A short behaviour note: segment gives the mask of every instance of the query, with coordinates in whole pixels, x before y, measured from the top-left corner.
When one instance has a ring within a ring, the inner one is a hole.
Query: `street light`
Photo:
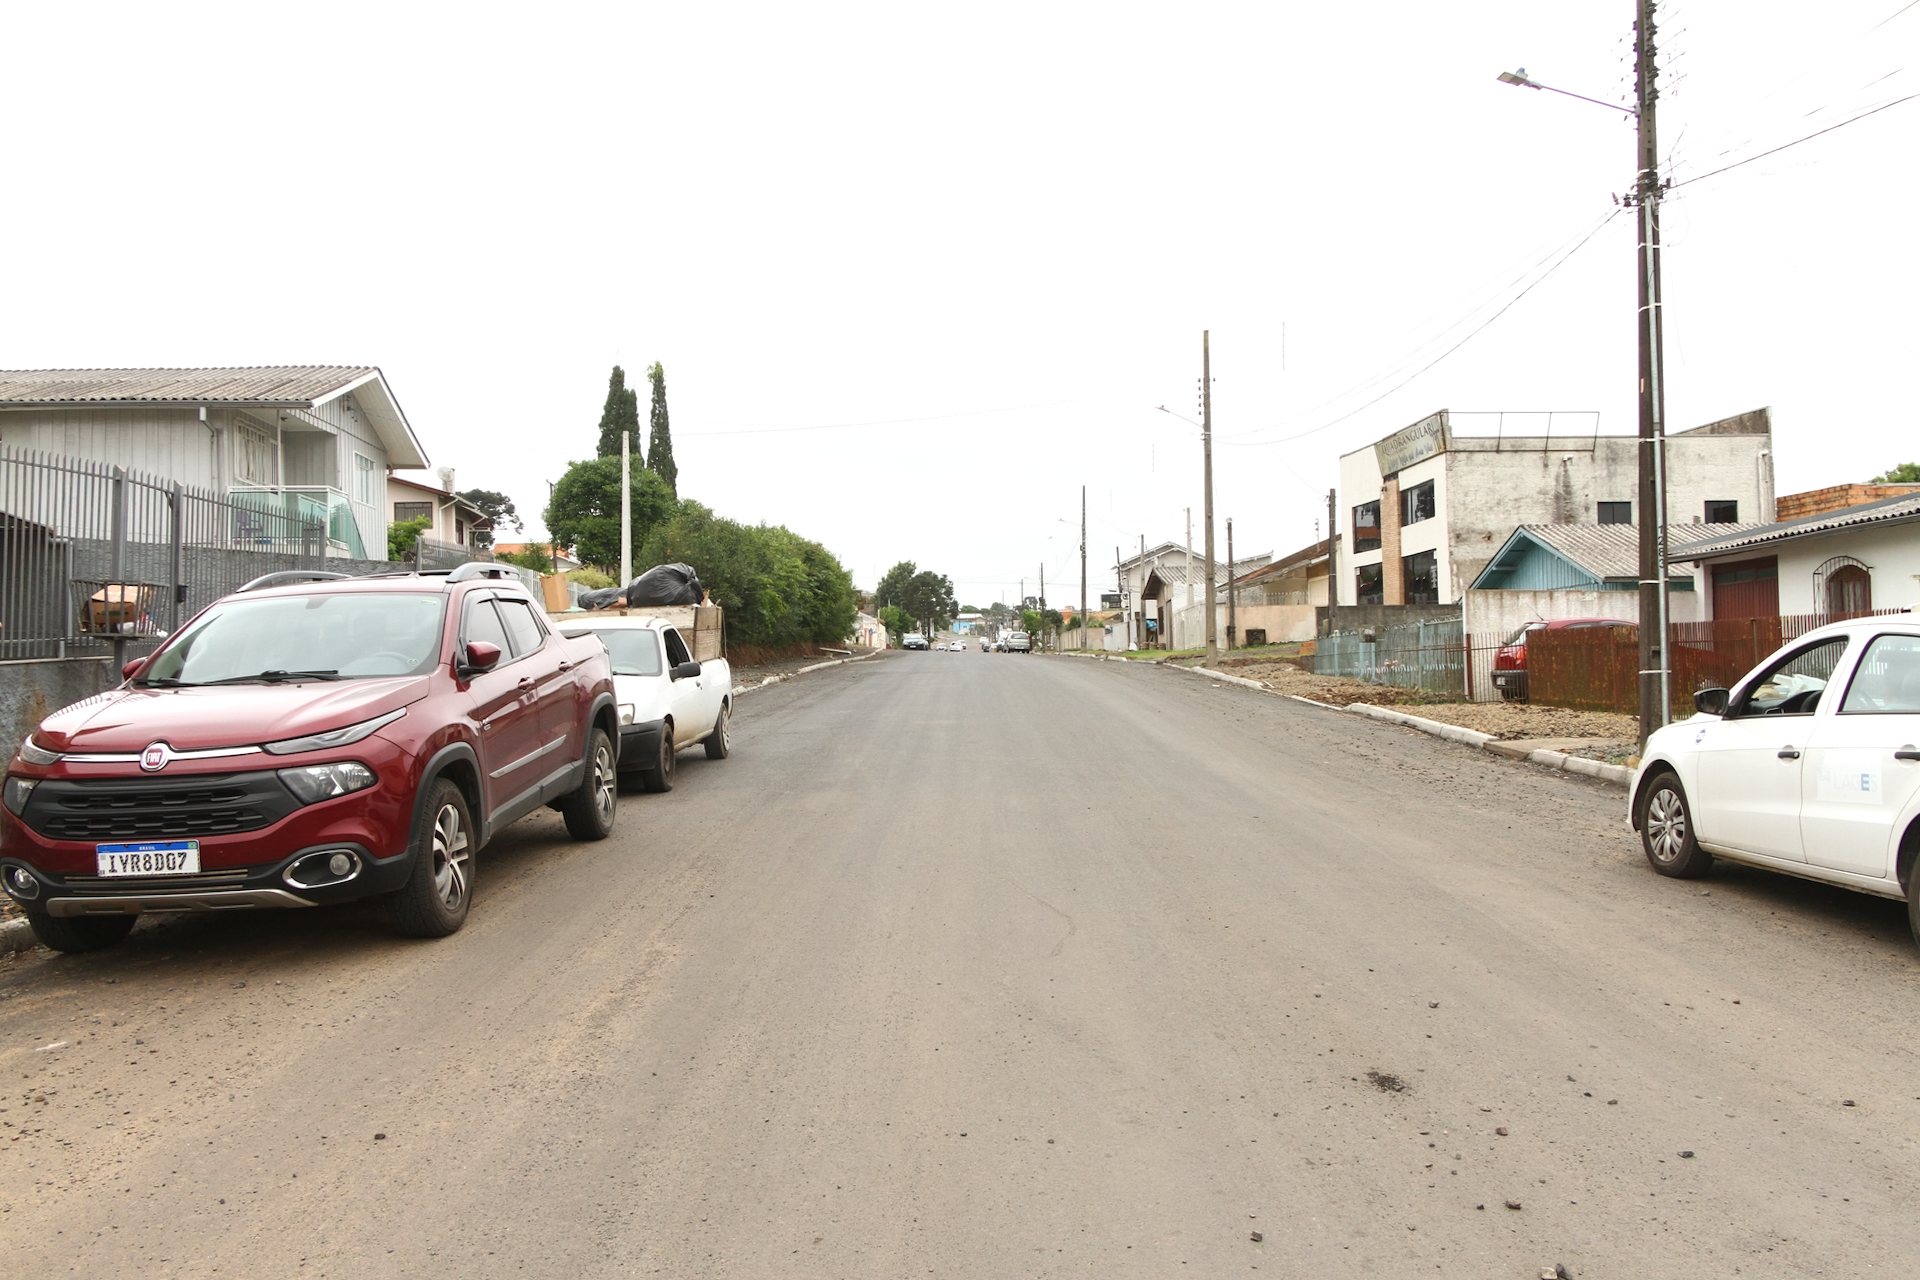
[[[1622,112],[1636,119],[1640,162],[1634,192],[1628,198],[1640,211],[1637,264],[1639,373],[1638,476],[1639,500],[1639,729],[1642,746],[1654,730],[1669,722],[1671,700],[1669,650],[1670,643],[1664,430],[1664,395],[1661,320],[1660,249],[1658,211],[1660,192],[1654,106],[1655,54],[1650,0],[1637,0],[1637,36],[1636,107],[1630,108],[1538,83],[1522,69],[1497,75],[1501,83],[1553,92]]]

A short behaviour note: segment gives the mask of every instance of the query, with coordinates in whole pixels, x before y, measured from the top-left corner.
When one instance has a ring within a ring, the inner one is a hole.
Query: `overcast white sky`
[[[11,5],[0,11],[0,147],[9,179],[0,193],[0,367],[379,364],[436,464],[514,498],[537,538],[547,482],[593,451],[609,366],[665,363],[681,491],[740,521],[781,523],[828,546],[866,587],[901,558],[950,575],[965,604],[1009,598],[1046,563],[1050,602],[1077,597],[1080,486],[1088,486],[1090,591],[1109,579],[1115,547],[1182,539],[1187,506],[1200,544],[1200,436],[1154,406],[1195,417],[1202,330],[1212,330],[1219,553],[1232,516],[1238,553],[1293,550],[1319,537],[1339,457],[1433,411],[1556,411],[1554,431],[1635,431],[1634,220],[1617,216],[1543,278],[1634,181],[1633,123],[1624,113],[1496,82],[1503,68],[1606,101],[1630,101],[1633,0],[1385,0],[1370,4],[1227,4]],[[1920,89],[1920,7],[1905,0],[1679,0],[1662,8],[1660,139],[1674,190],[1665,209],[1668,415],[1673,430],[1770,404],[1781,493],[1863,478],[1920,455],[1912,377],[1920,344],[1920,100],[1841,123]],[[1833,132],[1709,178],[1707,173],[1836,124]]]

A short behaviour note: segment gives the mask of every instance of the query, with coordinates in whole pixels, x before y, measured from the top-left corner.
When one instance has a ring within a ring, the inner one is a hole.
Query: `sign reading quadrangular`
[[[1376,443],[1375,449],[1382,478],[1390,477],[1404,468],[1447,451],[1450,437],[1447,411],[1441,410]]]

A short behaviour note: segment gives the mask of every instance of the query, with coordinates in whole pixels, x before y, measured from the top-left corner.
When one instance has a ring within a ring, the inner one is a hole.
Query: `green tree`
[[[543,574],[552,573],[553,563],[546,548],[530,546],[525,549],[517,552],[498,553],[495,558],[499,562],[521,567]]]
[[[873,593],[874,600],[882,606],[891,605],[905,605],[909,585],[918,571],[914,562],[902,561],[897,563],[883,575]]]
[[[621,535],[620,510],[621,492],[620,459],[617,455],[572,463],[553,491],[543,519],[557,543],[571,547],[582,562],[617,571],[620,559]],[[631,472],[631,517],[633,546],[640,547],[653,527],[672,516],[676,504],[661,479],[642,467]]]
[[[388,527],[388,543],[389,561],[397,563],[411,560],[419,537],[431,522],[429,517],[420,517],[414,519],[390,523]]]
[[[673,457],[663,365],[656,361],[649,370],[652,392],[650,411],[650,429],[646,460],[646,466],[664,480],[670,493],[677,495],[677,468]]]
[[[621,441],[623,434],[627,437],[629,450],[636,465],[644,465],[638,434],[637,392],[627,387],[623,367],[616,365],[612,368],[607,395],[600,424],[596,456],[618,458],[621,452]]]
[[[693,565],[715,601],[727,610],[727,629],[730,643],[769,646],[841,643],[851,634],[856,607],[851,575],[825,548],[778,526],[747,526],[719,517],[699,503],[689,500],[680,502],[673,515],[652,529],[643,547],[648,563],[683,562]]]
[[[491,548],[496,540],[496,533],[510,526],[516,534],[524,534],[524,523],[518,515],[512,499],[503,493],[481,489],[471,489],[459,492],[457,496],[473,504],[483,512],[489,522],[487,526],[476,528],[473,535],[475,546],[482,548]]]
[[[1888,483],[1898,484],[1905,483],[1920,483],[1920,462],[1909,461],[1898,465],[1883,474],[1873,477],[1870,482],[1875,484]]]
[[[880,607],[876,615],[886,628],[895,646],[899,645],[911,621],[903,608],[893,605],[885,605]]]
[[[921,622],[926,634],[930,635],[946,626],[957,612],[951,582],[944,576],[925,569],[915,574],[907,584],[904,605],[912,616]]]

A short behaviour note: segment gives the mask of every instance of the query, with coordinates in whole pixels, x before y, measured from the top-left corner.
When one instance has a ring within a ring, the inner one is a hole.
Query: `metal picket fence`
[[[1466,688],[1466,658],[1460,619],[1421,622],[1332,633],[1317,640],[1314,667],[1316,674],[1339,676],[1415,690],[1441,697],[1465,697]]]
[[[100,463],[0,447],[0,660],[93,656],[112,648],[125,657],[141,655],[200,608],[264,572],[319,567],[328,560],[329,534],[325,523],[245,494],[219,495]],[[430,553],[437,566],[445,557],[435,548]]]

